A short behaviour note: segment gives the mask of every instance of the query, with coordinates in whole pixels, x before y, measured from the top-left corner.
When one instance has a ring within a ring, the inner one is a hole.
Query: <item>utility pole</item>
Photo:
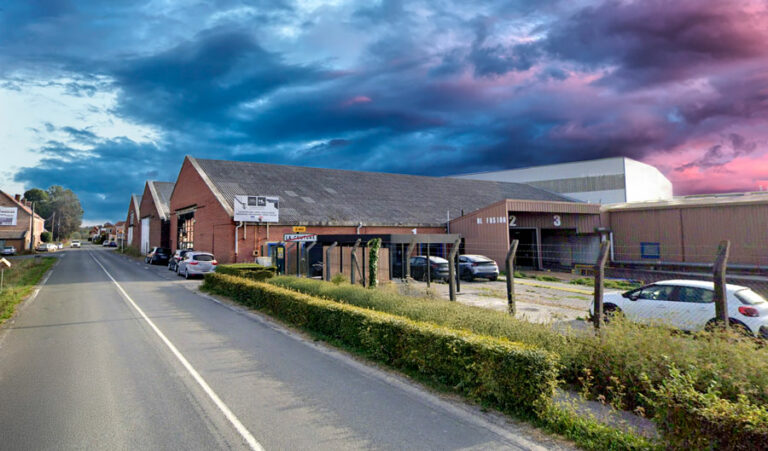
[[[32,251],[34,250],[34,224],[35,208],[35,204],[36,203],[32,202],[32,213],[30,219],[30,239],[29,250]]]

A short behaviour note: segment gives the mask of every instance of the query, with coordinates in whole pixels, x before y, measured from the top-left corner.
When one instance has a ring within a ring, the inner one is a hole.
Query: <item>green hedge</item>
[[[764,405],[756,405],[751,403],[743,396],[734,402],[722,399],[713,384],[705,393],[696,390],[694,378],[672,367],[670,377],[657,388],[653,389],[653,400],[657,413],[655,420],[670,449],[764,450],[768,449],[768,408]]]
[[[527,345],[450,329],[318,298],[264,283],[256,282],[218,273],[206,275],[203,290],[227,296],[244,305],[264,311],[298,327],[337,341],[348,347],[395,368],[417,373],[421,377],[504,411],[519,413],[531,413],[551,400],[556,386],[557,368],[557,357],[549,352]]]
[[[247,278],[248,279],[258,281],[263,281],[275,276],[277,269],[275,266],[271,266],[267,267],[256,264],[248,263],[240,263],[238,264],[219,265],[216,270],[218,273]]]
[[[717,381],[722,398],[735,401],[743,394],[756,404],[768,404],[768,350],[753,342],[710,334],[686,335],[660,327],[647,327],[618,320],[605,327],[599,336],[588,331],[565,334],[551,327],[514,318],[503,312],[437,299],[418,298],[399,294],[394,283],[374,291],[347,284],[336,285],[316,280],[283,276],[270,279],[269,283],[307,294],[456,329],[464,329],[478,334],[504,338],[546,349],[561,356],[561,378],[578,391],[587,391],[594,397],[602,396],[613,405],[621,409],[632,410],[641,407],[648,416],[652,416],[654,407],[647,401],[651,388],[668,379],[670,363],[686,369],[694,379],[697,390],[704,393],[711,381]]]

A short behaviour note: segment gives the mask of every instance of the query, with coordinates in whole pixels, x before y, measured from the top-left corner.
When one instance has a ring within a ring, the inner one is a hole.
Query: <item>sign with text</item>
[[[13,226],[17,225],[17,219],[18,207],[0,207],[0,226]]]
[[[294,226],[292,229],[294,233],[302,233],[306,232],[306,227],[304,226]]]
[[[234,205],[234,220],[246,222],[259,222],[276,223],[279,219],[279,200],[278,196],[258,196],[236,195]]]
[[[308,234],[284,234],[284,242],[313,242],[317,241],[317,234]]]

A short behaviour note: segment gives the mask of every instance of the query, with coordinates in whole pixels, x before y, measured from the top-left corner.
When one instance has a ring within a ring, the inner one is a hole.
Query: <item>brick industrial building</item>
[[[542,202],[569,202],[565,197],[523,184],[312,168],[229,161],[196,159],[186,156],[170,200],[171,222],[171,245],[173,249],[187,247],[213,252],[222,262],[252,261],[256,255],[270,255],[272,248],[297,226],[306,227],[306,233],[322,235],[346,235],[423,234],[444,234],[450,219],[500,199],[517,199]],[[241,224],[233,221],[235,195],[274,195],[280,197],[279,222],[275,224]]]
[[[249,262],[260,256],[270,256],[280,248],[286,234],[300,231],[317,235],[320,243],[336,241],[350,245],[358,238],[387,237],[385,252],[391,253],[390,263],[400,262],[407,246],[405,235],[416,233],[420,244],[415,254],[425,253],[428,246],[432,255],[445,255],[450,238],[436,239],[436,235],[456,234],[462,238],[462,252],[484,254],[501,263],[512,240],[519,240],[517,265],[530,268],[563,268],[594,262],[602,239],[613,242],[612,261],[628,264],[708,264],[720,239],[732,239],[731,267],[764,268],[768,265],[765,249],[768,244],[768,193],[710,196],[696,196],[659,201],[602,205],[583,202],[527,184],[455,178],[442,178],[199,159],[186,156],[175,183],[147,182],[143,196],[132,196],[127,223],[129,240],[145,253],[150,247],[191,248],[214,253],[221,262]],[[279,221],[273,224],[234,221],[235,195],[276,196],[279,200]],[[322,244],[308,257],[312,262],[322,259]],[[308,244],[295,244],[283,250],[295,253]],[[348,261],[348,251],[340,250],[339,261]],[[286,254],[287,271],[296,268]]]

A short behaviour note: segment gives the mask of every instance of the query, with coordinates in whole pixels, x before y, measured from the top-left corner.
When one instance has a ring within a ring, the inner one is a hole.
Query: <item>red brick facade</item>
[[[131,195],[128,212],[125,225],[126,240],[126,244],[136,249],[140,249],[140,236],[141,232],[140,228],[141,224],[139,206],[135,199],[135,195]]]
[[[259,226],[251,224],[238,229],[238,251],[235,255],[235,229],[237,225],[190,161],[185,159],[178,177],[170,203],[171,217],[170,234],[171,250],[178,249],[178,211],[186,212],[194,208],[193,245],[195,250],[212,252],[220,263],[244,262],[253,262],[256,256],[266,251],[267,244],[281,242],[285,233],[293,233],[293,226],[306,225],[306,233],[327,234],[358,234],[357,226],[314,226],[303,224]],[[364,227],[359,230],[359,234],[410,234],[412,227]],[[435,228],[419,228],[419,233],[445,233],[445,229],[441,227]]]
[[[161,216],[160,210],[155,203],[155,199],[150,188],[150,182],[146,182],[141,201],[139,210],[141,219],[148,219],[149,229],[149,248],[156,247],[166,247],[170,245],[168,241],[168,224],[164,224],[164,221]]]

